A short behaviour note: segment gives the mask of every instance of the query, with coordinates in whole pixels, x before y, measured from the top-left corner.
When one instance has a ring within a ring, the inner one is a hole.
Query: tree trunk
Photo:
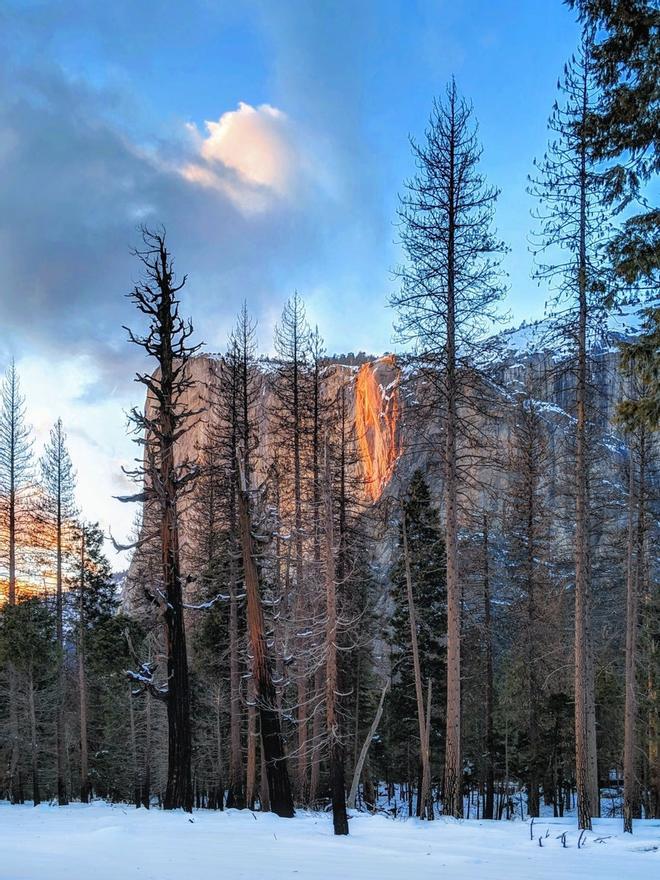
[[[238,624],[238,611],[237,607],[235,563],[232,558],[230,562],[230,604],[229,637],[230,685],[230,762],[227,807],[242,809],[246,806],[243,784],[243,764],[241,742],[240,672],[239,667]]]
[[[18,719],[16,674],[11,660],[8,664],[9,704],[9,713],[11,748],[9,772],[9,793],[12,804],[22,802],[19,777],[20,767],[20,741]],[[9,470],[10,483],[8,500],[9,504],[8,519],[9,564],[8,579],[8,604],[13,607],[16,603],[16,499],[15,476],[15,440],[13,429],[11,433],[9,455],[10,459]],[[14,410],[12,406],[12,421],[14,414]]]
[[[215,763],[216,767],[214,786],[213,809],[224,810],[224,787],[223,766],[222,743],[222,716],[221,711],[222,703],[220,686],[217,690],[215,705],[216,751]]]
[[[81,745],[80,758],[80,797],[81,803],[89,803],[88,737],[87,724],[87,696],[85,662],[85,627],[84,604],[85,574],[85,532],[83,527],[81,533],[81,564],[79,609],[78,675],[79,698],[80,720],[80,741]]]
[[[163,805],[165,810],[181,808],[192,813],[193,795],[191,770],[192,744],[190,718],[190,699],[187,652],[180,561],[177,503],[177,486],[175,478],[174,439],[170,410],[173,398],[172,362],[163,364],[161,383],[165,402],[160,411],[161,447],[160,476],[162,491],[161,540],[163,581],[167,603],[164,615],[166,626],[167,674],[168,765],[166,791]]]
[[[63,574],[62,565],[63,559],[62,532],[63,528],[61,503],[60,472],[58,467],[57,479],[58,483],[56,523],[56,634],[58,650],[56,727],[57,789],[58,805],[68,805],[68,799],[66,781],[66,758],[64,732],[64,695],[65,683],[64,660],[63,615]]]
[[[630,448],[630,464],[628,514],[626,601],[625,705],[624,716],[624,783],[623,832],[633,833],[633,819],[639,815],[639,796],[637,776],[637,723],[638,717],[637,694],[637,662],[639,584],[643,563],[644,525],[643,508],[643,494],[645,459],[645,438],[641,435],[639,445],[639,475],[637,489],[635,483],[635,471],[632,441]],[[638,522],[635,529],[635,515]]]
[[[320,753],[320,742],[322,734],[322,715],[320,706],[315,704],[312,720],[312,751],[309,798],[310,804],[314,804],[318,796],[318,789],[319,785],[321,764]],[[324,686],[323,677],[323,671],[321,665],[316,671],[314,679],[315,697],[321,694]]]
[[[276,698],[267,651],[264,620],[260,594],[258,569],[255,560],[248,493],[244,486],[240,486],[237,495],[238,501],[239,523],[246,591],[248,634],[252,658],[252,677],[260,715],[261,735],[265,758],[271,807],[274,812],[283,817],[293,817],[294,810],[283,739],[276,704]]]
[[[28,710],[30,726],[31,758],[33,805],[35,806],[39,805],[41,801],[40,796],[38,765],[37,731],[34,690],[34,683],[32,671],[30,671],[27,687],[28,695]]]
[[[137,741],[135,721],[135,713],[133,703],[133,689],[129,683],[128,690],[129,724],[131,748],[131,752],[133,776],[133,798],[136,809],[140,807],[141,803],[141,796],[138,767],[138,760]]]
[[[487,514],[484,513],[483,520],[484,588],[484,636],[486,657],[485,661],[486,673],[485,677],[486,745],[486,768],[485,791],[483,814],[483,819],[492,819],[494,808],[494,765],[495,761],[494,726],[494,695],[493,672],[493,656],[489,559],[489,527]]]
[[[458,382],[456,358],[455,245],[456,204],[456,167],[455,97],[452,92],[450,111],[448,206],[447,269],[446,351],[445,464],[445,482],[444,487],[447,602],[447,694],[444,793],[444,810],[448,814],[459,818],[462,814],[461,705],[461,589],[459,581],[458,544],[457,404]]]
[[[246,774],[246,804],[249,809],[253,810],[255,805],[256,789],[256,775],[257,737],[257,725],[254,687],[251,681],[248,689],[247,732],[247,751]]]
[[[329,753],[330,771],[330,780],[334,831],[335,835],[347,835],[349,831],[346,804],[343,745],[341,739],[336,703],[338,690],[336,582],[333,509],[331,489],[332,485],[328,446],[326,439],[325,450],[325,502],[324,506],[325,534],[326,640],[326,725],[330,743]]]
[[[536,641],[537,635],[535,573],[536,559],[535,524],[535,463],[533,459],[533,451],[531,442],[528,450],[526,483],[527,481],[526,554],[527,607],[527,663],[528,715],[529,739],[528,812],[529,817],[538,817],[540,808],[538,771],[539,761],[539,738],[537,704],[539,687],[537,680],[536,655]]]
[[[379,725],[383,712],[385,698],[390,686],[390,679],[388,679],[383,687],[377,709],[369,731],[360,751],[360,753],[355,765],[353,777],[347,804],[348,808],[355,809],[356,805],[356,799],[359,786],[359,782],[369,749]]]
[[[420,746],[420,756],[422,772],[418,812],[419,818],[426,818],[427,814],[430,777],[429,758],[426,739],[426,725],[420,660],[419,655],[416,618],[407,533],[406,515],[404,511],[402,522],[402,531],[409,617],[417,709]]]
[[[148,690],[145,695],[146,704],[145,707],[145,723],[146,727],[145,746],[145,759],[142,784],[141,789],[141,800],[142,804],[146,809],[150,809],[151,783],[151,754],[152,732],[151,719],[152,697]]]
[[[576,462],[575,474],[576,496],[575,562],[575,719],[576,779],[578,802],[578,827],[591,830],[593,817],[599,814],[598,786],[596,756],[594,675],[591,640],[590,605],[589,513],[587,439],[587,330],[588,312],[586,239],[587,217],[587,158],[584,140],[580,150],[580,198],[578,272],[578,356],[576,390]],[[582,100],[582,120],[586,119],[588,105],[587,80],[585,73]]]

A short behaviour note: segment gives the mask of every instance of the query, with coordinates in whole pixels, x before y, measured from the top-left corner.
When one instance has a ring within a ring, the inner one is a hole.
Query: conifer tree
[[[25,405],[15,364],[12,360],[5,374],[0,391],[0,497],[2,501],[2,516],[6,525],[7,545],[6,549],[8,576],[7,599],[10,606],[17,602],[17,548],[24,539],[29,513],[29,486],[32,475],[32,442],[30,429],[26,423]],[[8,771],[7,789],[12,802],[22,802],[22,790],[20,778],[20,746],[13,666],[9,657],[8,665],[11,754]]]
[[[65,665],[64,591],[68,572],[65,568],[70,559],[76,525],[75,484],[75,474],[66,443],[66,438],[61,419],[58,419],[50,433],[50,437],[40,461],[41,475],[40,517],[45,538],[49,544],[52,537],[55,548],[56,636],[58,651],[57,707],[56,714],[57,797],[60,805],[68,804],[68,793],[66,777],[65,704]]]
[[[598,99],[588,109],[585,134],[594,159],[605,163],[603,197],[616,213],[629,208],[625,220],[607,246],[615,273],[627,284],[656,289],[660,267],[660,209],[649,202],[653,192],[647,186],[660,172],[660,151],[657,146],[660,127],[660,12],[656,0],[565,0],[569,6],[578,10],[580,22],[595,35],[591,54],[593,74],[599,89]]]
[[[297,736],[297,798],[304,803],[309,798],[309,708],[310,704],[309,657],[312,648],[309,637],[312,609],[307,589],[305,544],[309,532],[307,516],[309,511],[310,487],[306,469],[310,448],[311,407],[312,389],[309,365],[310,353],[310,330],[306,319],[304,303],[300,295],[296,291],[286,304],[275,332],[276,368],[273,385],[275,403],[272,414],[280,461],[285,465],[282,493],[286,495],[283,505],[291,531],[292,563],[294,577],[293,614],[296,632]]]
[[[648,631],[645,661],[649,708],[648,727],[650,785],[652,795],[649,801],[651,816],[660,806],[660,771],[657,742],[660,729],[658,721],[657,690],[660,663],[659,638],[657,625],[658,591],[651,578],[647,584],[646,538],[647,478],[650,439],[660,428],[660,308],[650,308],[645,311],[640,336],[621,344],[620,369],[626,381],[628,393],[618,406],[618,419],[626,429],[629,442],[628,530],[626,564],[626,637],[624,744],[624,799],[623,808],[624,832],[633,832],[633,818],[640,816],[640,796],[638,778],[639,676],[640,604]]]
[[[411,142],[418,172],[407,184],[399,208],[401,239],[407,260],[400,270],[401,290],[391,299],[399,314],[398,329],[401,340],[412,342],[433,394],[445,439],[440,454],[443,470],[447,597],[447,697],[444,790],[444,811],[455,816],[462,815],[461,701],[461,588],[459,568],[459,498],[466,476],[459,446],[469,433],[466,410],[483,364],[485,330],[497,316],[496,305],[504,292],[499,264],[503,247],[491,230],[497,191],[487,186],[479,168],[481,149],[478,144],[471,106],[459,96],[454,80],[448,87],[445,100],[434,104],[423,145]]]
[[[600,812],[596,747],[596,720],[591,619],[590,499],[589,494],[589,424],[590,354],[595,344],[602,336],[607,277],[600,259],[607,234],[602,205],[603,181],[587,135],[588,115],[595,103],[596,87],[593,74],[591,34],[585,31],[579,52],[566,66],[560,88],[564,97],[563,104],[556,103],[549,124],[553,139],[529,190],[540,200],[538,241],[540,250],[551,254],[548,262],[539,266],[538,275],[556,285],[556,325],[568,353],[569,366],[574,374],[575,439],[574,477],[575,495],[575,639],[575,715],[578,816],[580,828],[591,828],[591,819]]]
[[[443,637],[437,635],[446,631],[447,606],[443,538],[439,515],[432,504],[428,486],[421,471],[415,470],[402,505],[402,521],[399,531],[397,560],[391,571],[393,610],[390,639],[392,682],[388,702],[391,747],[397,748],[394,757],[401,771],[405,771],[404,757],[409,751],[410,733],[417,725],[416,688],[413,649],[411,643],[411,610],[409,603],[406,561],[408,557],[420,670],[419,678],[425,694],[428,681],[432,682],[435,708],[431,716],[431,753],[439,760],[442,755],[443,738],[439,730],[439,721],[443,718],[442,705],[446,687],[446,648]],[[423,745],[419,737],[413,737],[415,751],[420,755],[420,770],[422,769],[421,752]],[[420,790],[416,813],[421,816],[426,815],[427,805],[422,803]]]
[[[19,716],[25,720],[25,751],[29,753],[29,760],[32,801],[36,807],[42,800],[41,765],[46,753],[42,739],[46,718],[50,721],[50,708],[54,691],[58,690],[60,654],[56,638],[56,622],[52,607],[49,602],[37,597],[27,597],[15,605],[6,604],[0,613],[0,667],[11,661],[15,674],[17,709]]]

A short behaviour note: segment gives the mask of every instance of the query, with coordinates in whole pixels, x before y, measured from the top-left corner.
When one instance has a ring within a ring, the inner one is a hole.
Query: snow
[[[580,850],[574,819],[536,819],[531,840],[529,822],[437,820],[431,823],[355,813],[351,819],[349,838],[334,838],[328,814],[300,813],[293,819],[280,819],[274,815],[232,810],[223,812],[196,811],[193,816],[98,803],[87,805],[23,807],[0,804],[0,880],[80,880],[89,876],[97,880],[196,880],[215,876],[229,880],[281,880],[298,876],[302,880],[386,880],[446,878],[453,880],[556,880],[560,878],[614,880],[655,877],[660,870],[660,820],[639,821],[634,836],[621,833],[621,819],[598,820]],[[558,839],[565,830],[567,847]]]

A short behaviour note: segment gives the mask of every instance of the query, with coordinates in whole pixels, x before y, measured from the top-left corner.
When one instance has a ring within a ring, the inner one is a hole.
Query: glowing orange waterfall
[[[398,373],[393,356],[386,356],[374,362],[361,365],[356,381],[355,421],[361,459],[366,481],[366,490],[372,501],[378,500],[392,473],[393,468],[399,454],[398,432],[397,432],[399,408],[398,385]],[[378,375],[383,373],[391,380],[384,385]]]

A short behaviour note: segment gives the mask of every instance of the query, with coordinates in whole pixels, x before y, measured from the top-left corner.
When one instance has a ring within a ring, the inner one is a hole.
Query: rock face
[[[371,501],[377,501],[390,481],[401,451],[399,431],[400,421],[400,372],[392,355],[361,366],[355,378],[353,391],[355,432],[358,444],[366,491]]]
[[[391,512],[398,495],[404,492],[415,468],[426,473],[434,500],[441,505],[442,487],[442,425],[427,379],[409,369],[403,371],[393,356],[387,355],[358,366],[330,361],[323,371],[323,395],[328,402],[337,402],[342,387],[348,416],[353,425],[358,457],[352,466],[356,489],[365,507],[388,504]],[[543,412],[550,455],[549,501],[557,515],[557,541],[568,549],[571,539],[570,503],[562,486],[566,474],[565,463],[572,441],[572,372],[561,366],[562,354],[542,343],[542,324],[502,335],[498,338],[499,352],[491,390],[491,416],[474,415],[477,438],[463,450],[475,462],[467,468],[466,509],[483,504],[483,484],[488,483],[496,506],[507,477],[501,466],[511,442],[516,396],[525,388]],[[593,420],[597,478],[622,486],[628,450],[610,422],[623,389],[615,346],[594,350],[591,383],[595,406]],[[179,457],[195,460],[204,446],[209,418],[207,403],[219,381],[219,359],[208,354],[194,358],[189,369],[195,382],[188,405],[206,411],[180,442]],[[252,415],[259,428],[259,443],[253,458],[256,482],[263,481],[278,444],[272,413],[272,365],[266,361],[259,372],[259,390]],[[396,515],[389,515],[372,542],[375,567],[385,581],[397,535]],[[180,511],[183,548],[190,529],[187,510]],[[134,573],[139,560],[134,559],[130,570]],[[485,464],[478,463],[482,451]],[[130,589],[126,593],[130,605]]]

